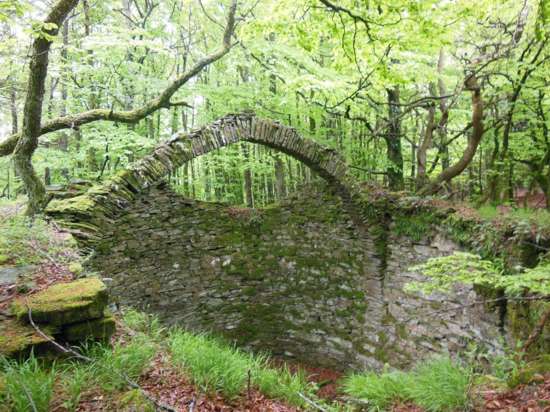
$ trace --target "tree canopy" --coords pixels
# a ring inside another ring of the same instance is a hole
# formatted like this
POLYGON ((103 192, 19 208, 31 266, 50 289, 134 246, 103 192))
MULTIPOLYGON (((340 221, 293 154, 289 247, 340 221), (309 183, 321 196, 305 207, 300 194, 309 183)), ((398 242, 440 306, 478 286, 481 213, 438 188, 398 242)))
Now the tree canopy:
MULTIPOLYGON (((0 114, 0 194, 29 193, 31 214, 41 209, 44 199, 44 185, 62 184, 73 179, 101 180, 145 154, 176 131, 196 128, 230 112, 254 111, 259 116, 275 119, 342 153, 359 180, 386 185, 393 190, 416 191, 422 195, 441 194, 467 196, 479 202, 501 203, 518 201, 518 193, 531 192, 539 206, 550 207, 550 143, 548 135, 549 2, 545 0, 428 0, 416 1, 250 0, 176 0, 58 1, 54 3, 28 0, 0 2, 1 105, 0 114)), ((170 178, 175 187, 186 195, 253 206, 275 201, 312 176, 308 168, 275 151, 243 143, 189 162, 170 178)))

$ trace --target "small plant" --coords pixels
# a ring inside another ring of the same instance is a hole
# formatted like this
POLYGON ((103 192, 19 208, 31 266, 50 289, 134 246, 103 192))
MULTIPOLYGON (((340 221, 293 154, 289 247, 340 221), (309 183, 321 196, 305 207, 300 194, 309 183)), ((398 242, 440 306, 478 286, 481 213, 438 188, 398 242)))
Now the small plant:
POLYGON ((0 360, 5 382, 5 394, 12 411, 17 412, 26 412, 30 411, 45 412, 50 411, 50 402, 52 397, 56 371, 55 364, 45 369, 32 354, 25 362, 20 363, 7 360, 3 358, 0 360))
POLYGON ((189 373, 196 384, 205 391, 219 391, 231 400, 240 394, 246 385, 248 372, 257 366, 253 357, 229 346, 223 345, 214 339, 204 335, 193 335, 184 331, 174 330, 169 337, 169 344, 173 359, 176 364, 180 365, 189 373))
POLYGON ((99 345, 92 347, 90 351, 90 357, 97 359, 93 366, 95 378, 96 382, 100 384, 103 389, 109 392, 122 389, 127 385, 128 381, 137 379, 149 364, 156 352, 156 347, 146 335, 138 334, 129 343, 123 344, 116 344, 112 349, 108 347, 99 345))
POLYGON ((302 373, 293 374, 287 369, 281 370, 269 367, 267 356, 259 355, 255 356, 244 352, 206 335, 196 335, 175 328, 169 336, 169 344, 173 361, 178 365, 182 366, 200 388, 206 391, 219 391, 229 399, 235 398, 244 391, 250 378, 250 384, 271 398, 282 399, 294 405, 302 406, 304 401, 300 394, 310 393, 311 389, 302 373))
POLYGON ((407 236, 415 241, 419 241, 423 239, 431 229, 435 219, 430 213, 420 213, 409 216, 405 216, 399 215, 394 218, 393 229, 398 236, 407 236))
POLYGON ((403 399, 406 393, 406 388, 409 378, 405 373, 399 372, 385 372, 381 374, 377 374, 374 372, 368 372, 364 373, 351 375, 345 378, 343 384, 343 389, 345 393, 353 398, 363 401, 369 406, 369 411, 383 411, 394 402, 403 399))
POLYGON ((76 363, 72 363, 63 371, 61 379, 63 390, 67 398, 63 403, 63 407, 71 412, 77 410, 80 400, 83 391, 92 380, 93 378, 93 365, 76 363))
POLYGON ((312 390, 306 379, 305 374, 301 371, 293 373, 286 367, 279 369, 272 369, 265 366, 256 370, 255 375, 251 378, 260 391, 271 398, 279 399, 283 399, 292 404, 298 406, 302 406, 304 401, 300 394, 307 394, 312 390))
POLYGON ((0 216, 0 259, 3 264, 8 263, 13 263, 19 265, 35 264, 39 263, 48 257, 50 258, 55 257, 56 261, 63 262, 68 254, 73 259, 78 255, 73 249, 74 245, 71 241, 62 237, 54 235, 53 230, 43 219, 35 218, 32 221, 27 217, 20 215, 9 215, 8 217, 0 216))
POLYGON ((468 390, 471 379, 471 371, 462 367, 448 358, 440 357, 419 364, 410 372, 384 372, 380 374, 369 372, 348 376, 343 383, 345 393, 352 397, 365 403, 371 412, 385 411, 393 403, 397 401, 410 401, 430 412, 442 412, 458 410, 464 410, 468 405, 468 390))
POLYGON ((127 310, 123 316, 123 321, 125 325, 134 331, 144 333, 154 340, 159 341, 165 332, 165 328, 161 324, 158 318, 152 315, 132 310, 127 310))
POLYGON ((421 363, 413 370, 411 379, 405 390, 409 398, 414 402, 425 409, 430 412, 437 412, 461 410, 465 410, 469 402, 468 395, 468 391, 471 379, 471 371, 463 367, 446 357, 441 357, 429 361, 425 363, 421 363))

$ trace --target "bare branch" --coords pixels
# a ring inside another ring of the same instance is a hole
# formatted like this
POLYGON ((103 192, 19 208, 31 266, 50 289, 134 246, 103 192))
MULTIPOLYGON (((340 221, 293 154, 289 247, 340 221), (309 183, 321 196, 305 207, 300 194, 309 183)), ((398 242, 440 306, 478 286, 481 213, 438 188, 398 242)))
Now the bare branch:
MULTIPOLYGON (((159 96, 151 100, 141 107, 133 110, 123 111, 116 111, 109 109, 94 109, 78 114, 59 117, 51 120, 43 124, 39 131, 39 136, 60 130, 67 129, 74 129, 80 126, 100 120, 131 124, 136 123, 160 109, 175 106, 170 101, 174 94, 185 84, 199 73, 206 67, 225 56, 229 52, 232 47, 231 38, 234 32, 235 26, 235 16, 237 5, 237 0, 233 0, 229 10, 228 16, 223 38, 222 48, 198 61, 195 65, 172 82, 167 88, 163 90, 159 96)), ((17 134, 10 136, 0 144, 0 156, 6 156, 12 153, 21 135, 17 134)))

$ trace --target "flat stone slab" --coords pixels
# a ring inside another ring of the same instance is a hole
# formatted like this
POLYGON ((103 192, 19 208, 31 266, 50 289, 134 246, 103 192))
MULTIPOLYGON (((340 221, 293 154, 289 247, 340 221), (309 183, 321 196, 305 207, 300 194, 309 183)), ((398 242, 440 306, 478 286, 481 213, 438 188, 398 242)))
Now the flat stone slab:
POLYGON ((36 268, 36 266, 29 265, 25 266, 0 266, 0 285, 13 284, 17 282, 19 278, 28 275, 32 274, 36 268))
POLYGON ((33 320, 38 323, 47 323, 53 325, 65 325, 103 317, 104 311, 108 302, 108 293, 105 285, 99 278, 84 278, 72 282, 56 284, 30 297, 17 299, 12 305, 12 312, 19 319, 28 319, 28 309, 30 308, 33 320))
POLYGON ((109 312, 105 312, 105 317, 97 319, 89 320, 69 325, 63 327, 62 334, 63 339, 69 342, 84 342, 88 340, 95 340, 108 341, 115 331, 116 329, 115 319, 109 312))

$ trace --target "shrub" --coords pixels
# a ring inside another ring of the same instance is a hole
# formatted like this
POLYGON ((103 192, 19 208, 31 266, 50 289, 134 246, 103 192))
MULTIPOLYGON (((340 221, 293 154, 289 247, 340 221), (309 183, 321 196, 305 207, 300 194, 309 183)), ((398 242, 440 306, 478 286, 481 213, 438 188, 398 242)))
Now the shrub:
POLYGON ((5 386, 4 391, 12 411, 17 412, 26 412, 34 410, 41 412, 45 412, 49 411, 50 402, 52 398, 54 382, 55 382, 55 365, 45 369, 32 354, 29 359, 21 363, 0 359, 4 373, 5 386))

